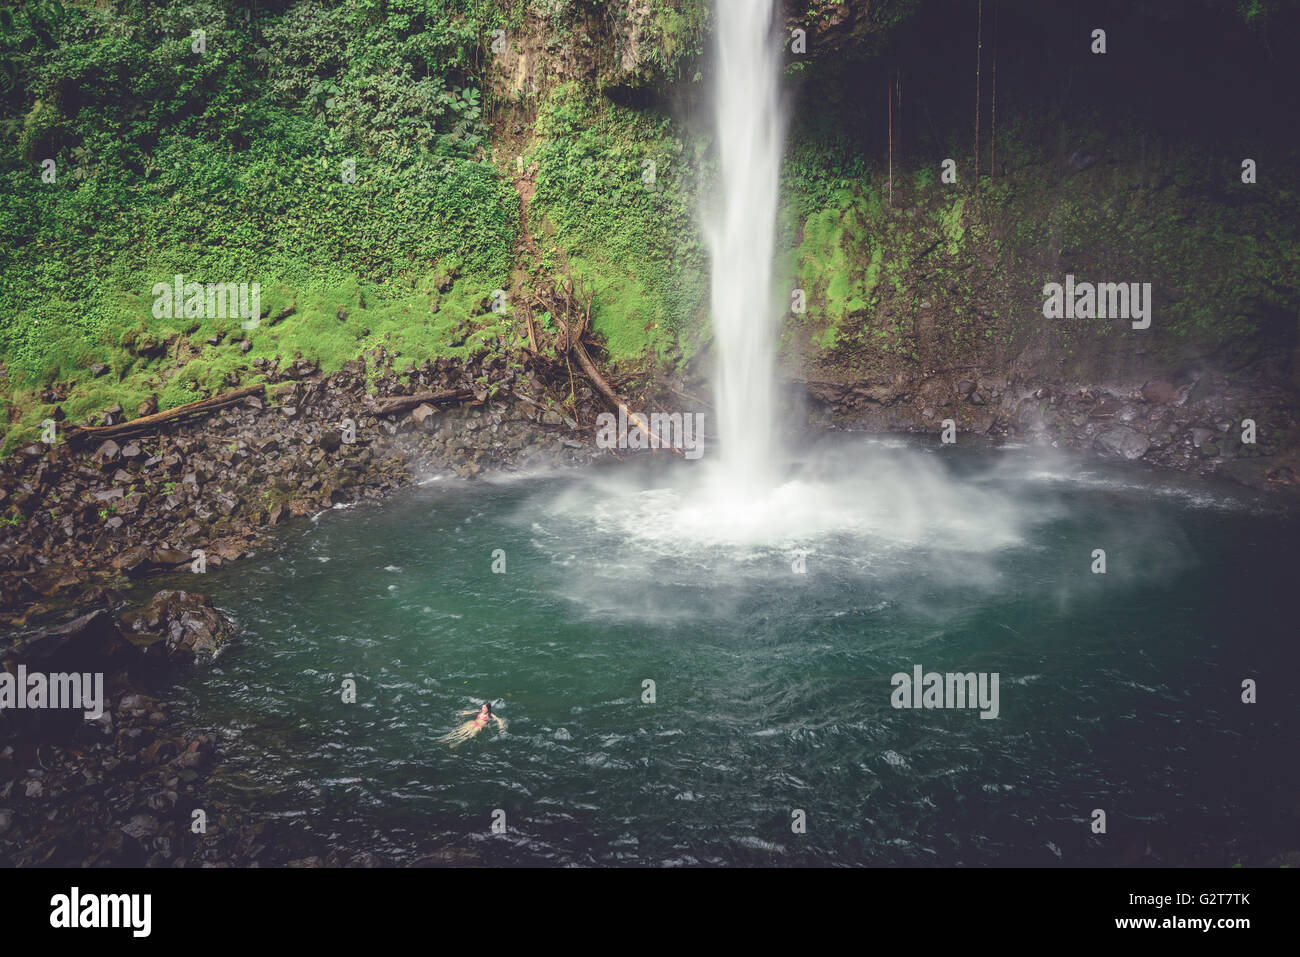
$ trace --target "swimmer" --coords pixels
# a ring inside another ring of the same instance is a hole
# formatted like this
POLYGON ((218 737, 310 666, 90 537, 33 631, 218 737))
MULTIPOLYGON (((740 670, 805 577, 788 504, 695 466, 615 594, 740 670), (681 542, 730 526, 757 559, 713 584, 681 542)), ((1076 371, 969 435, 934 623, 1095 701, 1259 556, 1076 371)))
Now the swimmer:
POLYGON ((507 726, 506 722, 494 714, 489 703, 485 702, 477 712, 471 710, 461 711, 460 715, 474 715, 473 719, 466 722, 452 731, 436 740, 440 742, 450 743, 451 748, 470 739, 494 720, 501 730, 505 730, 507 726))

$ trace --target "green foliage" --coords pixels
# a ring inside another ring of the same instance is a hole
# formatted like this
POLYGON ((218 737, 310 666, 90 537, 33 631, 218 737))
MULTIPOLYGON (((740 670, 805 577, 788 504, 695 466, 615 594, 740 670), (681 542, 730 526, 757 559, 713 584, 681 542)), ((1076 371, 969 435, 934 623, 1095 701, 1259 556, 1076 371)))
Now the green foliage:
MULTIPOLYGON (((74 385, 65 412, 81 415, 112 395, 127 405, 157 391, 162 409, 249 376, 248 361, 275 346, 342 363, 382 331, 426 352, 458 325, 419 313, 432 305, 418 279, 436 271, 457 277, 445 314, 467 322, 476 302, 507 282, 517 233, 518 197, 489 161, 477 63, 479 32, 498 15, 492 7, 465 0, 350 0, 332 5, 296 0, 243 21, 237 12, 211 0, 167 0, 106 8, 29 5, 0 18, 0 126, 9 133, 0 149, 0 353, 19 402, 53 380, 74 385), (370 336, 347 335, 303 306, 270 333, 259 329, 251 354, 225 355, 233 346, 203 349, 179 375, 166 375, 167 357, 143 360, 122 345, 126 336, 183 337, 198 348, 216 320, 205 320, 200 330, 152 317, 150 289, 178 273, 199 282, 259 282, 265 297, 348 299, 333 292, 373 287, 369 300, 396 303, 411 323, 409 331, 366 315, 370 336), (111 365, 115 374, 93 381, 84 370, 95 360, 111 365), (42 182, 44 159, 56 161, 57 181, 42 182), (193 30, 205 31, 205 52, 191 49, 193 30), (355 182, 344 182, 345 160, 355 164, 355 182)), ((40 410, 23 407, 22 425, 40 410)))
POLYGON ((544 250, 562 256, 577 278, 585 279, 595 292, 593 327, 604 335, 614 357, 640 357, 652 346, 662 352, 675 335, 699 324, 707 293, 706 256, 692 201, 698 186, 700 161, 691 147, 675 136, 668 119, 607 104, 598 112, 576 89, 563 87, 552 96, 538 122, 539 144, 530 159, 538 164, 532 228, 544 250), (653 162, 654 182, 647 184, 648 164, 653 162))

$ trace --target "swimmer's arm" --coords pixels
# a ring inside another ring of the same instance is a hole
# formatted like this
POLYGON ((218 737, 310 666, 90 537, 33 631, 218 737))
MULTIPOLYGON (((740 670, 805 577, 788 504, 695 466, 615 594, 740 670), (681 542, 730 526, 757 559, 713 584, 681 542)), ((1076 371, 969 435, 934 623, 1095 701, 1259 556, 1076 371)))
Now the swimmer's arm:
POLYGON ((493 717, 496 721, 501 730, 506 730, 507 726, 507 722, 505 720, 494 714, 493 717))

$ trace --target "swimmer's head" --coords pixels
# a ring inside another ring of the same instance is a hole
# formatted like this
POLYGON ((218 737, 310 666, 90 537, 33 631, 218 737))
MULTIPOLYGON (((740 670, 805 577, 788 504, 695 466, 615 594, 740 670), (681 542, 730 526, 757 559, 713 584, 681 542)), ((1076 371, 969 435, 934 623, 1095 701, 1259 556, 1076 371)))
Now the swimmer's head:
POLYGON ((491 705, 487 702, 484 702, 481 707, 481 711, 491 715, 492 712, 491 705))

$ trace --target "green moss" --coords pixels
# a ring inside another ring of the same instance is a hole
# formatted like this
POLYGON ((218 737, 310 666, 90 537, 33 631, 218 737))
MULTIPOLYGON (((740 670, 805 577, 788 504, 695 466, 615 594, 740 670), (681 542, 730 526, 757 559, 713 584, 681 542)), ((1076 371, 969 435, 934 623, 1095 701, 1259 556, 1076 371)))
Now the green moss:
POLYGON ((594 291, 593 328, 605 337, 611 355, 618 359, 643 358, 649 349, 662 355, 671 350, 686 329, 700 325, 707 295, 707 263, 692 200, 698 188, 699 158, 693 146, 681 140, 667 118, 607 104, 600 111, 575 87, 561 87, 548 101, 538 122, 538 143, 527 161, 537 163, 536 191, 531 208, 534 234, 541 249, 544 269, 561 272, 565 264, 594 291))

